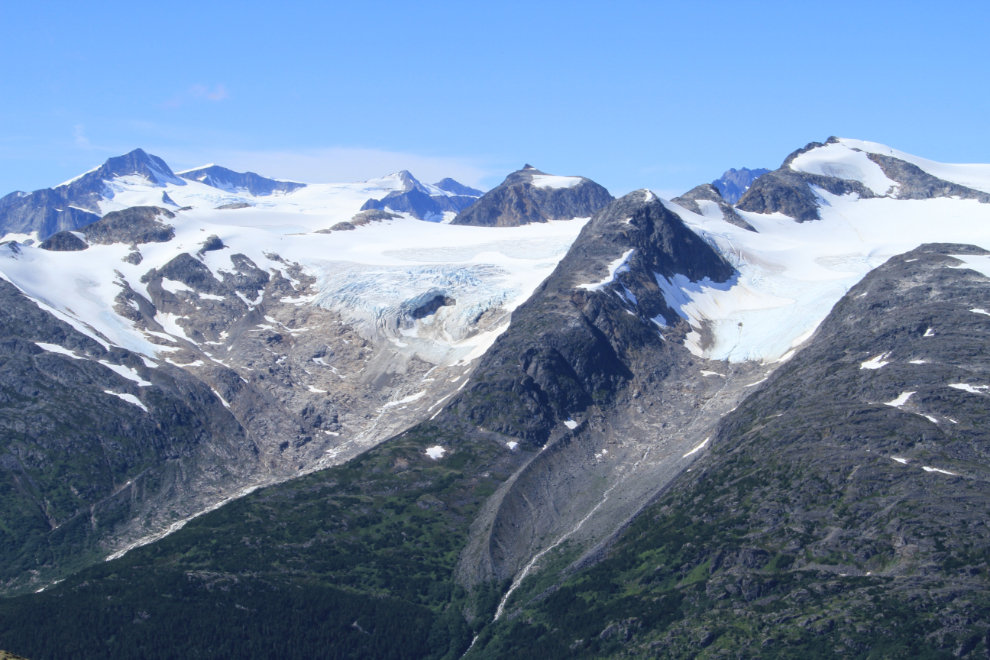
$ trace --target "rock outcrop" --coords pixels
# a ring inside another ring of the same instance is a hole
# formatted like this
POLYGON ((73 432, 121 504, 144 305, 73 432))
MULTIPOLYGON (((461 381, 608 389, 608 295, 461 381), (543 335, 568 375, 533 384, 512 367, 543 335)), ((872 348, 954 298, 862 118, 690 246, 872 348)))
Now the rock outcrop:
POLYGON ((527 164, 523 169, 509 175, 499 186, 484 194, 474 205, 458 214, 451 224, 493 227, 517 226, 534 222, 545 222, 549 220, 564 220, 579 217, 589 217, 612 201, 612 197, 605 188, 585 177, 557 177, 540 171, 527 164))

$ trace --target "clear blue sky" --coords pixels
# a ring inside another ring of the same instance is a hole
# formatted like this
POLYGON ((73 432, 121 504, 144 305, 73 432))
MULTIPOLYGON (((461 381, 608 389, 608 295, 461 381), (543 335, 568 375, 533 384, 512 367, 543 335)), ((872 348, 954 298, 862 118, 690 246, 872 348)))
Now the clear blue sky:
POLYGON ((303 181, 359 180, 405 168, 429 182, 447 175, 487 188, 527 162, 551 173, 588 175, 619 195, 642 186, 673 194, 713 179, 730 167, 776 167, 791 150, 833 134, 875 141, 944 162, 990 162, 990 37, 990 2, 813 2, 445 2, 56 2, 4 0, 0 20, 0 194, 54 185, 136 146, 161 156, 176 170, 208 162, 303 181))

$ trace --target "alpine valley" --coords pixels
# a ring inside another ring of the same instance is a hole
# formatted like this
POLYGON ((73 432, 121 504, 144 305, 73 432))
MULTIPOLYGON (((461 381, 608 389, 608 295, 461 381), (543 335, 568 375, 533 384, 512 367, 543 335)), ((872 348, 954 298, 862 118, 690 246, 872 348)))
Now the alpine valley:
POLYGON ((180 173, 140 148, 54 188, 0 198, 0 648, 31 659, 360 658, 448 660, 494 658, 990 658, 990 165, 946 165, 861 140, 831 138, 796 150, 775 170, 735 170, 669 201, 641 189, 617 198, 587 177, 551 175, 527 164, 487 193, 448 179, 426 185, 407 171, 353 184, 303 184, 209 165, 180 173))

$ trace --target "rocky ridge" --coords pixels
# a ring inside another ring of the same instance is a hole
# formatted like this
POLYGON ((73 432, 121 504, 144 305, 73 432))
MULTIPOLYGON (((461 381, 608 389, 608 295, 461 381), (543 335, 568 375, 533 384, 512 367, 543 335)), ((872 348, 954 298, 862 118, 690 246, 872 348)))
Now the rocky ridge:
POLYGON ((885 653, 892 657, 983 657, 990 646, 985 619, 988 531, 978 512, 987 506, 988 443, 981 425, 987 406, 985 348, 990 332, 983 310, 990 294, 990 280, 950 255, 987 255, 985 250, 963 245, 927 245, 892 260, 869 275, 838 304, 809 343, 721 422, 704 457, 678 479, 598 557, 522 586, 499 633, 475 645, 468 657, 624 657, 631 652, 668 657, 791 657, 795 653, 885 653))
POLYGON ((584 177, 557 177, 540 171, 527 164, 523 169, 510 174, 500 185, 486 193, 475 204, 461 212, 453 219, 452 224, 492 227, 513 226, 535 222, 582 217, 589 217, 612 201, 612 197, 604 187, 584 177))
POLYGON ((288 193, 306 187, 304 183, 277 180, 261 176, 252 172, 239 173, 216 165, 211 165, 177 173, 181 178, 200 182, 225 191, 232 192, 245 191, 254 196, 265 196, 282 193, 288 193))

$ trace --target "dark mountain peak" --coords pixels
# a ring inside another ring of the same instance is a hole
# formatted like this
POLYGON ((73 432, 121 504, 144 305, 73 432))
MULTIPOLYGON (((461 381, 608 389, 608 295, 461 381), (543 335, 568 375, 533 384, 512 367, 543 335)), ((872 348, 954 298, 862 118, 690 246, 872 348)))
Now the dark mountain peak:
POLYGON ((252 172, 241 173, 213 164, 181 172, 179 176, 186 180, 195 181, 229 192, 237 192, 246 191, 255 196, 263 196, 278 193, 288 193, 307 186, 303 183, 277 180, 265 177, 252 172))
POLYGON ((138 148, 124 155, 110 158, 100 167, 58 187, 60 188, 75 189, 90 188, 93 184, 117 177, 130 176, 134 175, 144 177, 153 185, 164 187, 166 184, 185 185, 185 181, 176 176, 165 161, 138 148))
POLYGON ((517 226, 534 222, 544 222, 590 216, 613 200, 606 189, 593 181, 584 177, 554 177, 527 164, 523 169, 509 174, 500 185, 484 194, 475 204, 458 214, 451 224, 482 226, 517 226))
POLYGON ((445 178, 433 185, 441 190, 452 193, 456 195, 480 197, 484 194, 483 191, 462 184, 451 178, 445 178))
POLYGON ((747 168, 736 169, 732 167, 721 176, 710 184, 717 189, 720 195, 726 202, 733 204, 737 202, 756 179, 770 171, 764 168, 751 169, 747 168))
POLYGON ((536 168, 529 164, 525 164, 522 170, 535 170, 536 168))

